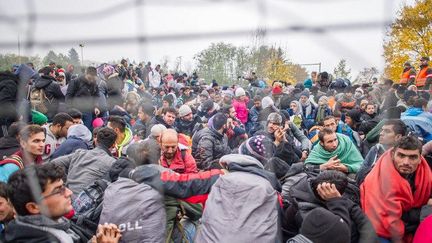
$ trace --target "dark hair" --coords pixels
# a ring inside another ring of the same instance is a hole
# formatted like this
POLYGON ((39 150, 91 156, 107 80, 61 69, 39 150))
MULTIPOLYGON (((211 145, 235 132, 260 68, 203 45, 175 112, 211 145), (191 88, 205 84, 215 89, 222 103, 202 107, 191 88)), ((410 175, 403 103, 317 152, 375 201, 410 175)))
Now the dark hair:
POLYGON ((121 117, 116 115, 111 115, 110 117, 109 115, 108 122, 110 122, 112 126, 112 127, 117 128, 123 133, 125 132, 127 124, 125 120, 121 117))
POLYGON ((68 121, 73 122, 73 119, 69 114, 65 113, 59 113, 55 115, 53 119, 52 125, 58 125, 58 124, 63 127, 66 123, 68 121))
POLYGON ((63 178, 65 174, 63 167, 59 166, 54 163, 47 163, 40 165, 34 165, 30 166, 18 171, 11 175, 8 182, 9 190, 8 188, 8 193, 10 200, 16 211, 18 215, 24 216, 25 215, 30 215, 26 208, 26 204, 30 202, 35 202, 39 201, 34 197, 39 195, 34 195, 34 190, 32 193, 32 186, 39 186, 41 192, 45 191, 47 186, 49 182, 54 182, 63 178), (33 183, 33 179, 39 183, 38 185, 33 183))
POLYGON ((329 128, 325 127, 326 128, 321 129, 318 134, 319 140, 319 141, 324 143, 324 139, 325 135, 329 135, 335 133, 334 131, 329 128))
POLYGON ((67 113, 74 119, 82 119, 82 113, 78 110, 74 108, 71 108, 67 113))
POLYGON ((229 115, 230 111, 229 110, 233 108, 235 108, 231 105, 226 105, 222 107, 221 112, 227 115, 229 115))
POLYGON ((127 60, 126 59, 122 59, 120 63, 122 64, 127 63, 127 60))
POLYGON ((327 115, 329 116, 324 117, 323 121, 326 121, 332 119, 336 120, 337 119, 333 116, 331 115, 327 115))
POLYGON ((218 113, 213 116, 213 128, 216 130, 220 130, 227 122, 227 117, 222 113, 218 113))
POLYGON ((8 185, 6 183, 2 182, 0 182, 0 197, 7 199, 9 198, 8 193, 8 185))
POLYGON ((93 76, 97 76, 97 69, 95 67, 90 66, 88 67, 87 67, 85 72, 87 72, 85 73, 93 76))
POLYGON ((112 128, 104 127, 99 130, 96 136, 97 138, 97 143, 104 146, 106 148, 110 148, 115 142, 117 138, 117 135, 112 128))
POLYGON ((345 191, 348 185, 348 180, 347 176, 343 173, 339 171, 335 170, 326 170, 322 172, 317 176, 317 177, 311 180, 311 186, 314 193, 318 198, 320 198, 318 192, 317 194, 317 189, 318 185, 324 182, 327 182, 335 185, 336 188, 339 192, 342 195, 345 191))
POLYGON ((42 73, 44 75, 48 75, 54 71, 54 69, 49 66, 48 66, 41 68, 38 72, 38 73, 42 73))
POLYGON ((146 101, 141 101, 139 105, 139 106, 145 114, 150 115, 148 116, 153 116, 155 111, 155 108, 154 107, 150 102, 146 101))
POLYGON ((167 107, 162 109, 162 114, 166 115, 164 114, 168 113, 172 113, 176 115, 177 115, 177 110, 173 107, 167 107))
POLYGON ((262 98, 260 95, 256 95, 253 99, 254 102, 259 101, 261 102, 262 98))
POLYGON ((13 122, 9 127, 7 131, 8 131, 8 137, 14 137, 18 136, 21 129, 27 125, 25 122, 19 121, 17 122, 13 122))
POLYGON ((413 107, 418 108, 422 108, 427 105, 427 101, 423 98, 419 98, 415 100, 413 104, 413 107))
POLYGON ((399 134, 403 136, 405 136, 407 133, 407 128, 405 124, 399 119, 392 119, 385 121, 384 125, 390 125, 394 128, 392 128, 395 134, 399 134))
POLYGON ((418 150, 421 155, 422 151, 422 144, 420 140, 417 137, 410 135, 402 137, 400 140, 399 139, 396 143, 394 147, 394 151, 399 148, 401 149, 410 150, 418 150))
POLYGON ((35 134, 43 132, 45 135, 45 129, 42 127, 38 125, 27 125, 21 130, 19 134, 20 134, 20 139, 25 141, 29 139, 29 138, 35 134))
POLYGON ((151 164, 151 159, 150 161, 151 156, 150 147, 145 145, 144 143, 133 143, 128 147, 126 151, 127 157, 131 159, 135 164, 137 166, 148 164, 151 164))

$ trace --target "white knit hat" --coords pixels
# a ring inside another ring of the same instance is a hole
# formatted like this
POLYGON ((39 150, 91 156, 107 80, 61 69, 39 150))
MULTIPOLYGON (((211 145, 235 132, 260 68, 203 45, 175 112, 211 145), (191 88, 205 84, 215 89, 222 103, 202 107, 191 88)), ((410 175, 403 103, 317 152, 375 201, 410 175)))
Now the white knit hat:
POLYGON ((235 95, 236 97, 245 96, 246 94, 244 89, 240 87, 235 90, 235 95))
POLYGON ((154 137, 160 136, 161 135, 163 131, 167 130, 167 129, 164 125, 160 124, 158 124, 154 125, 151 129, 151 135, 154 137))
POLYGON ((179 117, 183 117, 191 113, 192 113, 192 112, 191 108, 187 105, 182 105, 179 109, 178 114, 179 112, 179 117))
POLYGON ((274 105, 274 102, 271 97, 267 96, 263 98, 262 101, 262 108, 264 109, 266 108, 274 105))

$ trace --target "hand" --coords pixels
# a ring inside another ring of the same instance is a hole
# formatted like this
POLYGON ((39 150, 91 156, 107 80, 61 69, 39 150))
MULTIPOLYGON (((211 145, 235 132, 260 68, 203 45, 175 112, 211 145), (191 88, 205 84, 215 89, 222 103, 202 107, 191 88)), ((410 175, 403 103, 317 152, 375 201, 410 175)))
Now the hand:
POLYGON ((431 205, 432 207, 432 198, 430 198, 427 203, 427 205, 431 205))
POLYGON ((284 131, 281 129, 279 129, 275 131, 274 134, 275 138, 275 142, 277 142, 277 145, 281 143, 284 139, 284 131))
POLYGON ((341 163, 338 164, 333 166, 332 167, 331 169, 337 170, 342 172, 344 173, 348 173, 348 167, 345 165, 341 163))
POLYGON ((317 188, 317 191, 321 198, 326 201, 333 198, 340 198, 341 196, 341 195, 334 184, 326 182, 322 182, 324 183, 319 184, 317 188))
POLYGON ((95 107, 94 112, 96 116, 99 116, 100 112, 100 110, 99 109, 95 107))
POLYGON ((337 156, 333 156, 335 157, 331 157, 326 163, 320 165, 320 170, 324 170, 333 169, 333 167, 339 164, 340 164, 340 160, 336 158, 338 157, 337 156))
POLYGON ((307 151, 303 151, 302 154, 302 156, 300 160, 303 161, 305 161, 306 160, 308 156, 308 152, 307 151))
POLYGON ((105 224, 103 225, 99 225, 98 228, 96 235, 92 237, 91 242, 94 243, 118 243, 121 236, 120 230, 118 229, 116 225, 112 224, 105 224))

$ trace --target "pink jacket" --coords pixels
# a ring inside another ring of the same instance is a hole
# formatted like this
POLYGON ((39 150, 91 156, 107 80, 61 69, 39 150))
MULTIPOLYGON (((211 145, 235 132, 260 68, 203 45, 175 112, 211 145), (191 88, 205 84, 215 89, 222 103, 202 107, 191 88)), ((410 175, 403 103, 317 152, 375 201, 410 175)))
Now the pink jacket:
POLYGON ((248 118, 248 111, 247 107, 248 99, 246 98, 243 102, 236 99, 233 99, 232 104, 237 114, 237 118, 244 124, 247 122, 248 118))

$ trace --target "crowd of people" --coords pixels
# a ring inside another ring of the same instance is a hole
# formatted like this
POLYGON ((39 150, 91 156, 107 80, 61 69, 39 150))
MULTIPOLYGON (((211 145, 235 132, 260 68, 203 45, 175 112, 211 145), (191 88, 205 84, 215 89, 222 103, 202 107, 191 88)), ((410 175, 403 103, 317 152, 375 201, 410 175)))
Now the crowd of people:
POLYGON ((355 242, 432 242, 432 102, 430 96, 432 69, 428 67, 429 57, 422 57, 418 74, 412 65, 406 63, 400 80, 374 79, 369 83, 353 84, 347 79, 334 78, 326 72, 312 72, 309 79, 295 83, 276 80, 269 85, 254 73, 242 78, 249 82, 246 88, 238 85, 222 86, 215 80, 207 83, 196 74, 169 73, 150 63, 134 66, 124 59, 118 64, 103 64, 97 67, 86 67, 80 74, 71 64, 65 68, 53 62, 37 70, 31 63, 14 66, 11 71, 0 72, 0 206, 0 242, 288 242, 292 243, 355 242))

